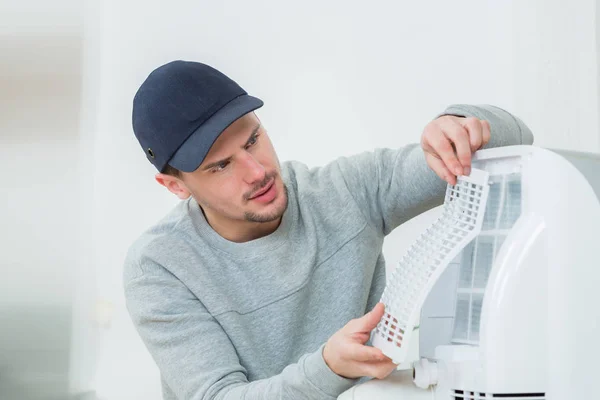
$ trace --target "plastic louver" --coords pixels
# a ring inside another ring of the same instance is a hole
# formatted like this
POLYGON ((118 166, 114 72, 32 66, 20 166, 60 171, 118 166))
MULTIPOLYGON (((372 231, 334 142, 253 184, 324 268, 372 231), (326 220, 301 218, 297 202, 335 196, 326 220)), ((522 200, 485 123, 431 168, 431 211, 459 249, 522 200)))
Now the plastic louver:
POLYGON ((468 391, 458 390, 452 390, 451 400, 479 400, 496 399, 501 398, 504 400, 545 400, 546 398, 545 393, 514 393, 516 394, 508 393, 485 393, 468 391))
POLYGON ((418 325, 420 310, 429 292, 444 270, 463 248, 477 236, 481 230, 489 189, 488 181, 489 175, 486 171, 473 169, 469 176, 462 176, 458 178, 456 185, 448 185, 441 216, 421 235, 409 249, 393 272, 386 286, 381 299, 386 309, 384 315, 372 333, 372 344, 380 349, 397 364, 404 362, 413 331, 418 325))

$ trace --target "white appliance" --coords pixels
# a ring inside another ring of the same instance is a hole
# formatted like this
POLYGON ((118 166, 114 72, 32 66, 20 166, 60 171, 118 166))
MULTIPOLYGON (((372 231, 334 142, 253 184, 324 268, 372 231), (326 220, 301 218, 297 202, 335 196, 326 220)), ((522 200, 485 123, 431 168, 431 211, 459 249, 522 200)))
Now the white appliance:
POLYGON ((600 370, 600 176, 600 155, 539 148, 535 146, 512 146, 478 151, 474 156, 472 173, 448 188, 441 215, 412 245, 391 275, 382 297, 387 311, 372 334, 372 343, 400 365, 412 365, 412 370, 402 372, 386 381, 370 381, 358 387, 352 397, 359 398, 358 391, 367 392, 372 385, 387 385, 386 397, 382 391, 377 398, 454 400, 499 399, 545 400, 600 399, 600 391, 594 385, 600 370))

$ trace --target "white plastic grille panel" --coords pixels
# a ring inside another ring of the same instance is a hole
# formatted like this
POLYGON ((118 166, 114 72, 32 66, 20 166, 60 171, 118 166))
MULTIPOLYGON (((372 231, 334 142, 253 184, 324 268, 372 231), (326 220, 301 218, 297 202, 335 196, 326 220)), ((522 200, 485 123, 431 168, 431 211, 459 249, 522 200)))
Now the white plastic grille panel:
POLYGON ((401 260, 388 281, 381 300, 386 305, 386 312, 373 333, 373 344, 398 363, 404 359, 409 340, 419 316, 418 314, 430 290, 443 271, 464 247, 475 238, 481 229, 489 189, 488 184, 488 173, 482 170, 473 169, 468 177, 459 177, 456 185, 448 185, 441 216, 415 241, 401 260))

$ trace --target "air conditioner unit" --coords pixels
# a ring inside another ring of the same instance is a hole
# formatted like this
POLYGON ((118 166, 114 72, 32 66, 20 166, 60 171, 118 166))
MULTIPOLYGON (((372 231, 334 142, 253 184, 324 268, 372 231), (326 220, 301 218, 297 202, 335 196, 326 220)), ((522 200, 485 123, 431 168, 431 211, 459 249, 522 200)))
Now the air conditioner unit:
MULTIPOLYGON (((381 299, 386 307, 385 314, 371 336, 372 343, 398 364, 409 363, 412 367, 387 388, 388 398, 451 400, 497 399, 549 400, 600 399, 600 393, 594 383, 600 372, 600 155, 547 149, 534 146, 520 145, 481 150, 474 154, 470 176, 461 176, 455 185, 449 185, 439 218, 414 242, 392 273, 381 299), (436 338, 429 350, 421 348, 416 359, 411 359, 410 349, 425 337, 436 338)), ((366 382, 358 390, 367 391, 376 382, 366 382)))

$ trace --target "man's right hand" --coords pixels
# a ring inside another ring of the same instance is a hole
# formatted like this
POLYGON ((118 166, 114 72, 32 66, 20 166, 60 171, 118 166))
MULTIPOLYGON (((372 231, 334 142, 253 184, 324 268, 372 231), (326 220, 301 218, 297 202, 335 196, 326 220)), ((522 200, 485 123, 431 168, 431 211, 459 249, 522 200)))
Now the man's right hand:
POLYGON ((364 345, 369 339, 370 333, 378 324, 384 313, 384 303, 378 303, 373 310, 360 318, 351 320, 328 340, 322 353, 326 363, 332 371, 343 377, 350 378, 370 377, 382 379, 388 376, 397 366, 392 360, 383 354, 380 349, 364 345))

